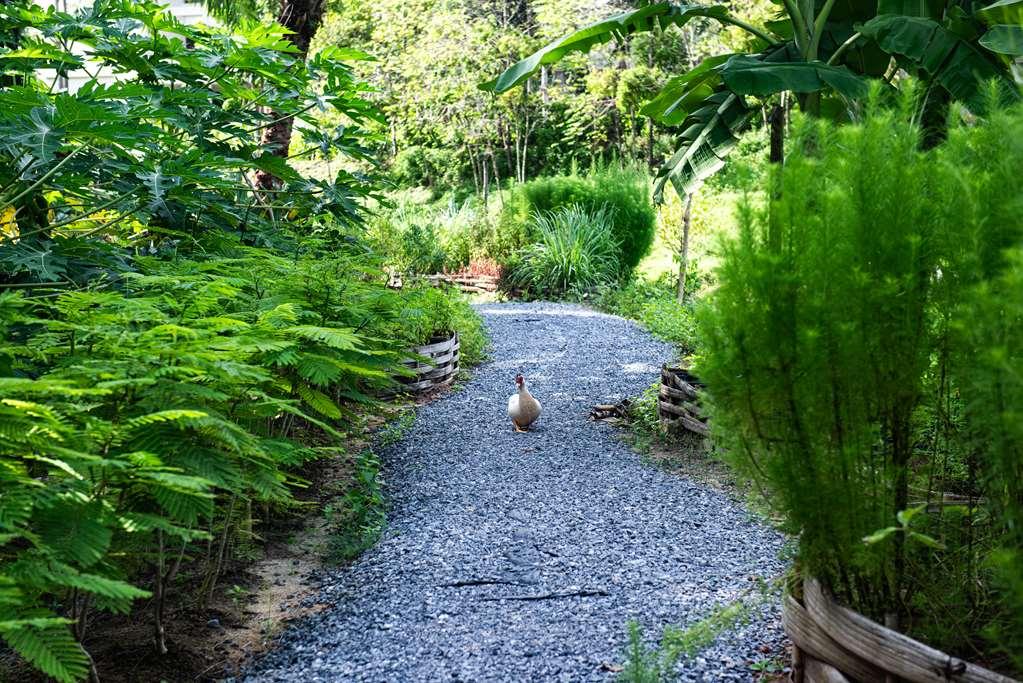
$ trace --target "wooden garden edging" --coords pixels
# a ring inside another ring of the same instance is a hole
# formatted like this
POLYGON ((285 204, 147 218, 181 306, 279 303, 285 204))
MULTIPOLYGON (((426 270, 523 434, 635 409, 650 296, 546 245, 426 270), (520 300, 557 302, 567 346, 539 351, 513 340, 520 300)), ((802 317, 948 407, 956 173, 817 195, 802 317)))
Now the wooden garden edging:
POLYGON ((1013 679, 951 656, 885 627, 852 610, 835 603, 817 580, 811 578, 804 582, 804 606, 791 596, 786 596, 783 608, 783 626, 796 648, 804 679, 808 683, 827 682, 840 683, 851 680, 864 682, 883 681, 890 676, 914 683, 945 683, 952 681, 967 683, 1018 683, 1013 679))
POLYGON ((458 287, 462 291, 466 293, 487 293, 496 292, 499 287, 499 278, 495 276, 485 275, 478 275, 474 276, 464 275, 458 275, 441 273, 426 276, 427 280, 436 285, 443 283, 450 284, 458 287))
POLYGON ((662 423, 670 427, 679 427, 706 437, 709 432, 705 416, 700 406, 700 393, 704 385, 693 375, 684 368, 664 365, 661 371, 661 384, 659 392, 659 414, 662 423))
POLYGON ((407 376, 394 378, 401 384, 396 393, 421 393, 437 387, 448 385, 457 377, 460 359, 460 340, 456 331, 435 337, 429 344, 410 349, 410 354, 415 354, 416 358, 409 358, 401 363, 413 372, 413 376, 407 376))

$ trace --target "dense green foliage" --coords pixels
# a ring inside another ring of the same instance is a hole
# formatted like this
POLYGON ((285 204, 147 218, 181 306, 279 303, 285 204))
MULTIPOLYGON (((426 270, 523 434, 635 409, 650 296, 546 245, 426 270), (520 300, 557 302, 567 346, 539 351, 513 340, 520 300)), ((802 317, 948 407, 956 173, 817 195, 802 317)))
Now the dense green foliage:
POLYGON ((256 544, 259 509, 264 520, 291 508, 305 462, 328 457, 349 460, 356 479, 345 504, 364 503, 367 508, 345 520, 365 531, 360 547, 378 526, 379 497, 373 456, 345 453, 345 435, 377 389, 392 385, 404 350, 439 330, 459 329, 468 361, 481 358, 484 342, 480 320, 462 299, 442 292, 390 291, 377 257, 361 242, 362 200, 375 194, 365 122, 382 120, 341 58, 359 55, 333 49, 303 63, 279 26, 245 25, 237 35, 181 25, 154 4, 104 1, 71 15, 16 2, 0 6, 3 75, 0 81, 0 501, 0 638, 37 668, 61 682, 85 678, 94 664, 80 644, 97 612, 127 612, 138 598, 149 597, 157 653, 167 653, 163 613, 168 597, 188 580, 198 604, 208 600, 233 557, 256 544), (283 159, 262 146, 260 132, 277 116, 295 116, 307 148, 283 159), (136 79, 104 85, 90 76, 75 93, 63 93, 36 77, 48 66, 63 76, 73 72, 134 72, 136 79), (317 153, 342 162, 328 181, 296 172, 291 160, 317 153), (275 190, 255 191, 250 178, 261 169, 279 178, 275 190), (329 112, 341 125, 323 130, 311 111, 329 112))
POLYGON ((397 193, 393 209, 381 208, 370 221, 369 236, 371 245, 386 257, 388 264, 407 274, 457 271, 479 262, 497 263, 506 270, 511 286, 527 289, 534 295, 559 296, 571 289, 582 291, 613 280, 628 278, 654 242, 657 213, 649 197, 648 175, 641 170, 615 164, 596 167, 588 172, 541 177, 516 185, 488 203, 472 196, 459 203, 450 195, 434 203, 414 192, 397 193), (597 257, 598 266, 585 265, 577 259, 597 257), (549 270, 556 262, 562 264, 560 274, 549 270), (585 244, 589 245, 582 249, 567 246, 585 244))
POLYGON ((436 273, 445 270, 459 270, 475 260, 487 258, 493 251, 496 221, 479 201, 471 197, 460 203, 450 196, 438 202, 431 202, 416 192, 399 193, 393 200, 394 207, 379 209, 369 220, 367 238, 372 247, 400 272, 412 274, 436 273))
MULTIPOLYGON (((675 153, 659 167, 655 196, 660 196, 669 181, 682 196, 695 192, 706 179, 720 169, 741 135, 756 123, 758 106, 746 98, 777 106, 772 119, 783 122, 784 101, 779 105, 772 96, 793 94, 803 112, 844 122, 855 116, 849 102, 865 97, 870 80, 893 84, 888 71, 893 60, 903 71, 924 81, 935 94, 921 103, 929 143, 942 139, 947 104, 954 100, 965 104, 977 115, 988 105, 984 84, 991 80, 1003 101, 1018 101, 1020 97, 1014 74, 1014 58, 1022 52, 1018 42, 1008 37, 1020 22, 1017 2, 997 2, 985 7, 965 7, 955 3, 848 2, 784 3, 781 18, 759 22, 734 13, 732 6, 691 4, 670 1, 642 3, 635 9, 612 15, 558 38, 479 86, 500 94, 543 74, 563 60, 571 60, 628 34, 664 34, 702 18, 742 29, 752 38, 748 47, 716 54, 697 64, 691 62, 660 86, 653 81, 641 112, 662 124, 679 128, 675 153)), ((779 140, 784 131, 776 126, 779 140)))
POLYGON ((585 291, 614 281, 619 271, 618 244, 612 237, 613 212, 605 207, 593 211, 576 204, 570 204, 552 211, 533 215, 530 230, 536 234, 536 240, 520 252, 521 261, 510 276, 516 285, 532 295, 555 298, 571 291, 585 291))
POLYGON ((542 177, 523 183, 515 188, 502 216, 498 250, 500 256, 505 250, 507 241, 520 248, 536 239, 536 232, 530 229, 530 219, 538 214, 573 205, 595 212, 605 209, 609 219, 606 224, 610 237, 617 246, 619 266, 622 274, 629 275, 653 244, 656 219, 656 213, 649 197, 648 177, 643 171, 611 165, 593 170, 589 173, 542 177), (521 226, 522 235, 515 234, 515 226, 521 226))
POLYGON ((712 391, 715 435, 733 463, 763 486, 791 532, 799 535, 799 569, 824 579, 843 601, 878 619, 887 613, 898 614, 905 629, 955 652, 974 646, 962 634, 985 634, 1007 650, 1019 640, 1018 604, 1019 434, 1015 424, 1014 379, 1002 379, 1018 360, 1011 332, 1019 329, 1019 290, 1011 287, 1017 265, 1004 251, 1023 240, 1022 196, 1014 179, 1023 165, 1023 111, 996 112, 984 123, 952 129, 949 143, 928 153, 920 152, 921 130, 909 122, 915 101, 898 111, 884 113, 874 102, 862 125, 839 128, 813 121, 801 121, 795 145, 813 151, 791 156, 780 176, 781 195, 764 208, 743 207, 740 235, 724 242, 719 286, 705 311, 699 372, 712 391), (970 504, 928 512, 927 503, 948 490, 967 495, 970 504), (994 566, 1003 569, 1004 589, 991 573, 994 566), (955 409, 960 395, 967 408, 965 417, 955 409))
POLYGON ((647 162, 661 157, 668 148, 667 138, 637 114, 651 90, 666 81, 666 75, 699 58, 706 49, 721 49, 718 27, 699 27, 699 47, 695 30, 674 28, 625 44, 612 44, 551 70, 528 90, 497 98, 476 87, 494 66, 517 60, 553 37, 628 6, 623 0, 605 2, 533 0, 356 0, 330 8, 315 44, 359 48, 379 60, 362 64, 358 71, 378 89, 376 100, 389 117, 384 150, 395 180, 441 191, 471 187, 478 192, 508 179, 522 181, 538 175, 568 172, 573 163, 588 166, 593 157, 640 159, 647 162))
POLYGON ((676 345, 680 356, 689 356, 697 351, 696 321, 691 304, 680 305, 675 294, 676 282, 670 277, 662 276, 655 283, 639 278, 619 287, 606 288, 596 300, 597 305, 611 313, 635 320, 657 337, 676 345))

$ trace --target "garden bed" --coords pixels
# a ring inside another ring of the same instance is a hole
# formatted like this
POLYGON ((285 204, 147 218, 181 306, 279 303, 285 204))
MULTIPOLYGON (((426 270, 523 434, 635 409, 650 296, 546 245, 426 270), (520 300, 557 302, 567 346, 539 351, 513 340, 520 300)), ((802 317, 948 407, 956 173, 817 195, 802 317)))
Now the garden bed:
POLYGON ((661 384, 658 400, 660 420, 667 427, 686 430, 705 437, 709 432, 706 416, 700 404, 700 394, 704 385, 685 368, 664 365, 661 372, 661 384))
POLYGON ((401 363, 414 374, 410 376, 399 377, 397 381, 401 382, 400 393, 420 393, 451 384, 457 375, 460 365, 460 340, 457 331, 437 334, 428 344, 413 348, 410 352, 416 356, 401 363))
POLYGON ((966 683, 1013 683, 1013 679, 939 651, 896 631, 887 628, 850 609, 836 603, 817 580, 810 579, 805 582, 803 604, 791 595, 786 596, 783 611, 783 625, 794 646, 794 660, 797 676, 807 683, 840 683, 853 680, 864 681, 904 680, 914 683, 939 683, 949 681, 960 681, 966 683))

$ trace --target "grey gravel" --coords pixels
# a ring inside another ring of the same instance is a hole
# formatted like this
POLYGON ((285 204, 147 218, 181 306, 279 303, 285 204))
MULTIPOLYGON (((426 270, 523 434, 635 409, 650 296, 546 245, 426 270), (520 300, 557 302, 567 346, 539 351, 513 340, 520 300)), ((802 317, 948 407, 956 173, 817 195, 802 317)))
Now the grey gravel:
MULTIPOLYGON (((332 606, 290 627, 271 652, 253 664, 245 681, 607 681, 624 659, 627 620, 637 619, 652 642, 667 625, 689 625, 748 590, 757 577, 771 578, 782 572, 782 537, 721 494, 652 467, 615 438, 612 427, 585 419, 591 406, 638 394, 656 379, 661 361, 671 360, 673 350, 628 321, 575 305, 543 304, 488 304, 480 307, 494 341, 493 361, 479 368, 465 387, 421 408, 411 432, 382 453, 390 508, 384 538, 352 565, 325 572, 318 601, 332 606), (505 410, 516 372, 522 372, 545 409, 530 434, 514 434, 505 410)), ((772 599, 757 610, 756 617, 678 666, 679 681, 752 680, 751 662, 765 658, 759 648, 777 650, 783 641, 777 604, 772 599)))

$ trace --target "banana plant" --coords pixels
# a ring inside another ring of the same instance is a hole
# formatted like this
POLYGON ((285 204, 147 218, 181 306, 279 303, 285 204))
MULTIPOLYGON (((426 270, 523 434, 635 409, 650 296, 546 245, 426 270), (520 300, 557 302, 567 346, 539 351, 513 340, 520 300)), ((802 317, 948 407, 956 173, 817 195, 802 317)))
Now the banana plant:
POLYGON ((994 80, 998 99, 1019 99, 1019 59, 1023 52, 1023 0, 1003 0, 975 10, 964 0, 777 0, 782 8, 778 19, 758 28, 731 14, 725 5, 695 5, 671 1, 652 3, 592 24, 553 42, 479 87, 499 94, 527 81, 539 68, 555 63, 570 53, 587 53, 592 47, 644 31, 663 30, 701 17, 743 29, 751 35, 750 52, 711 56, 689 71, 675 76, 640 111, 657 122, 678 129, 677 151, 661 166, 655 184, 655 197, 659 199, 669 181, 682 197, 692 192, 721 167, 738 138, 754 124, 759 107, 777 93, 793 93, 802 111, 815 116, 846 117, 851 102, 865 96, 871 79, 890 83, 899 69, 923 81, 931 105, 956 100, 975 113, 982 113, 991 98, 986 83, 994 80))

